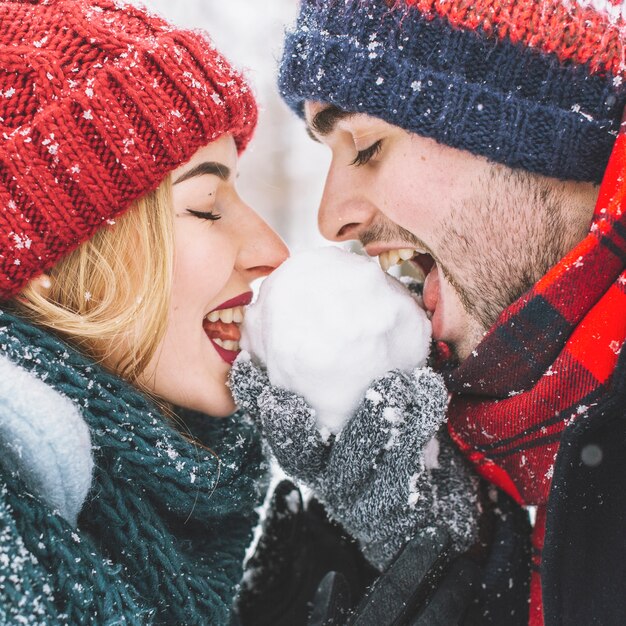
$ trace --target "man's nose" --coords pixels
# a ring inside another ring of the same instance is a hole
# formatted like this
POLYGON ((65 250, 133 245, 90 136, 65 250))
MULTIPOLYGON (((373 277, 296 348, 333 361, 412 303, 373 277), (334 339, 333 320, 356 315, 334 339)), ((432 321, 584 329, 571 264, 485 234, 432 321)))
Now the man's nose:
POLYGON ((288 248, 276 232, 255 212, 251 208, 246 207, 249 212, 249 219, 245 219, 246 227, 241 232, 241 244, 237 261, 238 269, 251 281, 269 274, 283 263, 289 256, 288 248))
POLYGON ((346 168, 335 168, 331 164, 318 211, 318 226, 321 234, 327 239, 333 241, 343 241, 359 239, 359 234, 372 222, 375 210, 374 205, 367 195, 367 191, 350 173, 346 168))

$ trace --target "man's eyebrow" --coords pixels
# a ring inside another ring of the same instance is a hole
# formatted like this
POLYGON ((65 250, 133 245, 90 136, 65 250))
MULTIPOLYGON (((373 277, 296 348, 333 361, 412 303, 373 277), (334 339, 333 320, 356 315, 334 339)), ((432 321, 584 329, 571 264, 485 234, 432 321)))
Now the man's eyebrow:
POLYGON ((333 105, 330 105, 317 112, 307 129, 310 135, 316 134, 322 136, 326 136, 332 133, 337 123, 342 120, 355 115, 355 113, 343 110, 333 105))
POLYGON ((214 175, 225 181, 230 178, 230 169, 223 164, 216 162, 203 162, 194 167, 177 178, 173 183, 174 185, 182 182, 194 177, 204 175, 214 175))

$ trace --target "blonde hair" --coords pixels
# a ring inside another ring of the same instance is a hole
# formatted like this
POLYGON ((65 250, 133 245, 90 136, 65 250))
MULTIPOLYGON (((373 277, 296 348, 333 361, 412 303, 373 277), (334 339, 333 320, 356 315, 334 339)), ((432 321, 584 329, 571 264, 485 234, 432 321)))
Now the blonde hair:
POLYGON ((40 289, 41 285, 29 284, 14 301, 18 311, 37 324, 48 327, 82 352, 92 357, 108 369, 139 386, 138 378, 149 363, 164 335, 168 319, 173 269, 174 247, 171 188, 171 180, 169 176, 158 188, 134 202, 128 210, 113 223, 100 229, 95 235, 55 265, 49 273, 52 281, 48 289, 40 289))

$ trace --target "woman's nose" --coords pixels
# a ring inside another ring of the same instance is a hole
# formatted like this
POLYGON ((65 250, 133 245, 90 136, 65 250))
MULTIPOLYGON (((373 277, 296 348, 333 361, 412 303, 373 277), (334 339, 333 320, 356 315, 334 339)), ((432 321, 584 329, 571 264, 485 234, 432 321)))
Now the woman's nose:
POLYGON ((268 275, 288 258, 289 252, 287 247, 280 237, 258 214, 248 207, 250 218, 243 233, 243 239, 239 255, 238 263, 240 270, 246 274, 249 280, 253 280, 268 275))
POLYGON ((362 188, 346 168, 336 168, 331 164, 327 177, 322 197, 318 211, 318 227, 322 235, 327 239, 333 241, 343 241, 359 239, 359 234, 372 222, 374 212, 373 205, 362 188))

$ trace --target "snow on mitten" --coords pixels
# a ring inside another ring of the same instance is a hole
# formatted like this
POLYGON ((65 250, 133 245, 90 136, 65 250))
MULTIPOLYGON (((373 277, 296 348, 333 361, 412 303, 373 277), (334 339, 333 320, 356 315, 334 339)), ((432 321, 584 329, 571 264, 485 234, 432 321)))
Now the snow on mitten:
POLYGON ((366 558, 378 569, 383 570, 412 536, 444 526, 451 536, 456 549, 463 552, 476 541, 479 510, 477 484, 459 453, 448 438, 444 427, 447 393, 441 377, 428 367, 418 368, 409 373, 394 370, 374 381, 367 390, 356 411, 338 435, 323 437, 316 424, 315 413, 300 396, 292 392, 272 386, 265 372, 248 359, 236 360, 230 375, 230 385, 236 400, 257 422, 276 458, 287 474, 310 487, 329 512, 360 544, 366 558))

